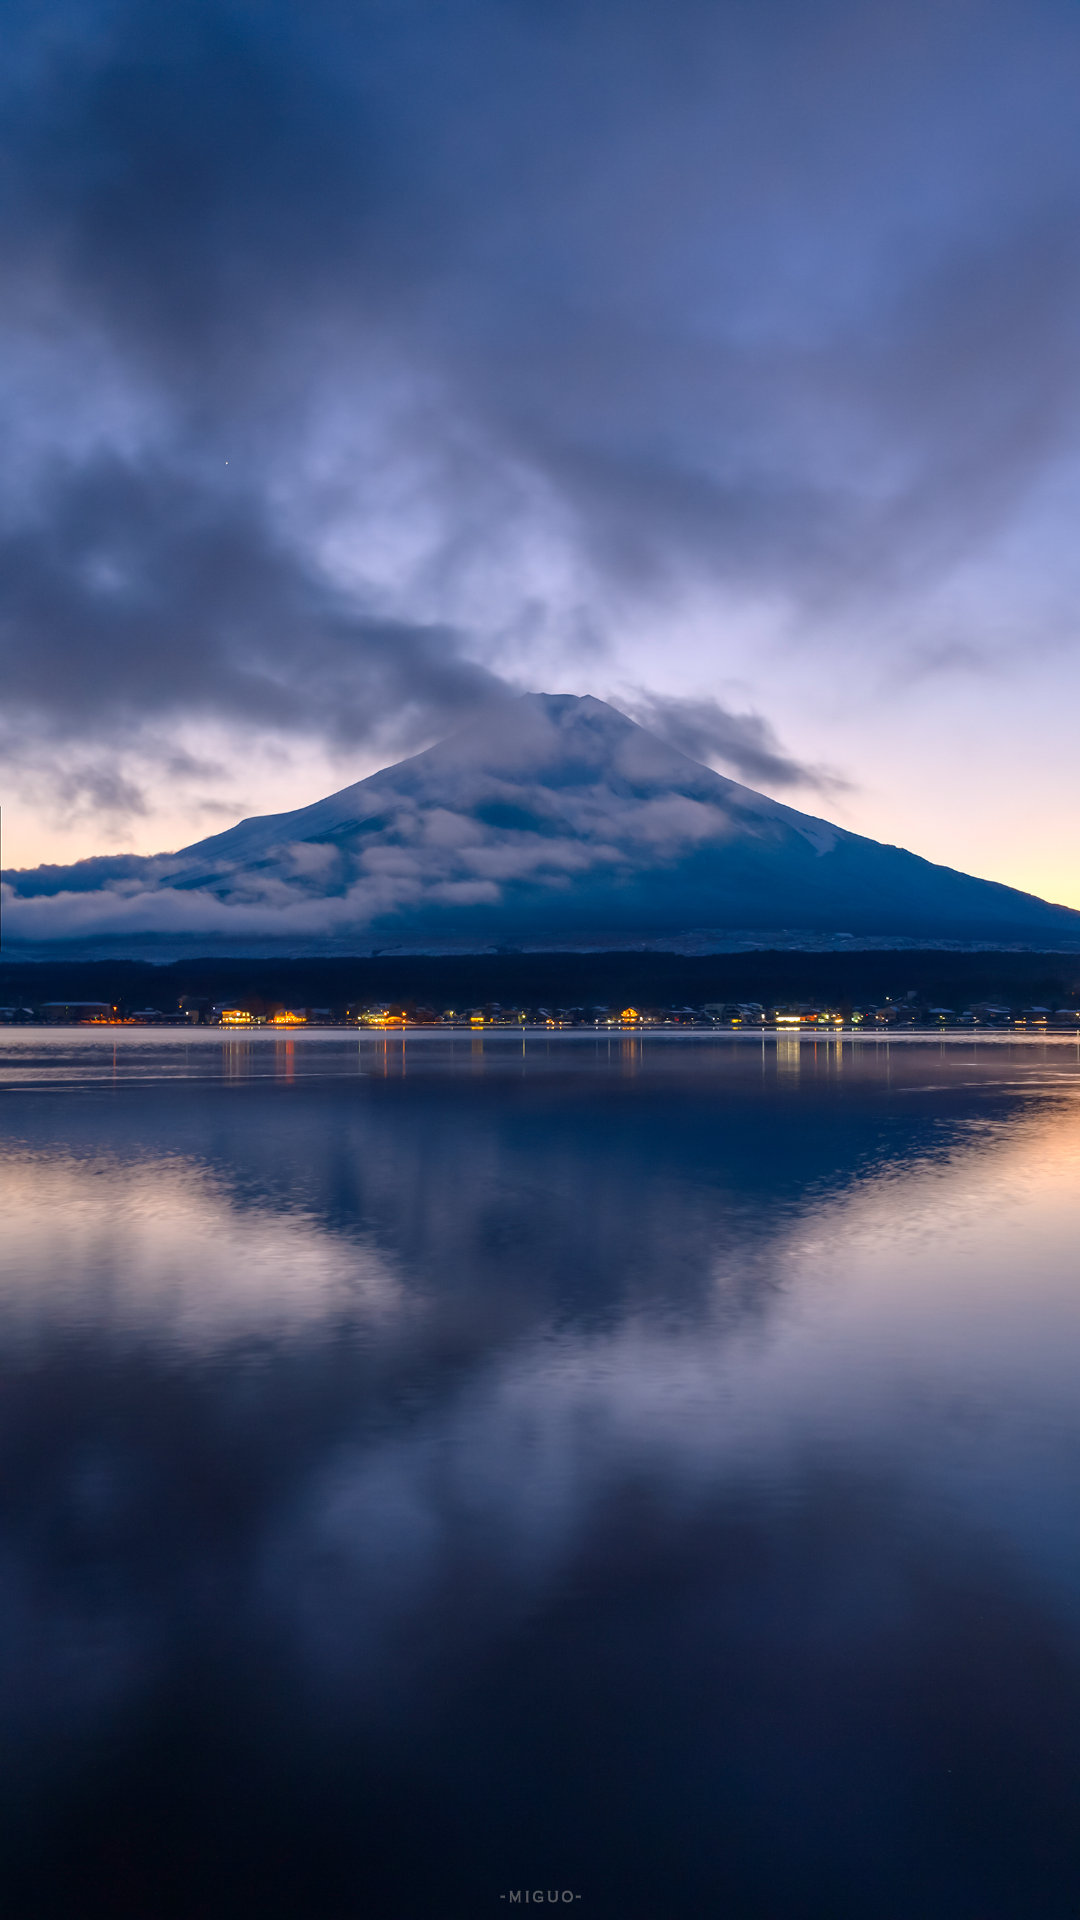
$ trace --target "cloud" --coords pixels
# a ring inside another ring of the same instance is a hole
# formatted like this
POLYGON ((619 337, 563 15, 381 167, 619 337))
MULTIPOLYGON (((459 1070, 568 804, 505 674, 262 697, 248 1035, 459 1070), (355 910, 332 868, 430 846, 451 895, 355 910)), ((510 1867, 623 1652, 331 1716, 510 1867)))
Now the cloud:
MULTIPOLYGON (((617 658, 628 609, 665 612, 687 594, 775 606, 791 647, 866 657, 884 624, 905 660, 936 657, 942 587, 1038 519, 1047 485, 1077 446, 1080 141, 1074 111, 1080 28, 1056 0, 967 6, 916 0, 896 19, 848 0, 782 0, 764 17, 730 0, 591 0, 573 9, 521 0, 287 5, 69 0, 14 19, 0 108, 11 186, 0 215, 0 411, 7 461, 0 492, 0 661, 9 748, 64 783, 91 759, 189 723, 393 750, 434 738, 507 684, 543 685, 578 633, 617 658)), ((787 754, 765 718, 687 699, 685 662, 656 660, 653 722, 752 779, 831 788, 836 778, 787 754)), ((957 633, 954 610, 947 640, 956 664, 985 657, 978 629, 957 633)), ((968 606, 994 610, 994 581, 976 582, 968 606)))
MULTIPOLYGON (((35 713, 53 736, 81 738, 179 714, 215 716, 287 732, 302 728, 350 743, 372 737, 390 715, 437 713, 443 723, 474 708, 500 684, 485 668, 462 658, 458 637, 449 630, 367 611, 326 579, 270 525, 258 501, 224 493, 166 468, 101 456, 53 480, 33 519, 0 533, 0 660, 10 712, 35 713)), ((198 771, 189 758, 173 753, 172 773, 198 771)))
POLYGON ((58 779, 58 798, 69 812, 84 810, 123 819, 147 812, 145 793, 118 770, 104 765, 69 766, 63 770, 58 779))
POLYGON ((800 762, 785 751, 769 721, 754 712, 735 713, 710 696, 694 698, 665 695, 640 689, 631 701, 621 701, 622 708, 640 723, 686 755, 710 765, 719 762, 750 783, 784 787, 803 786, 832 793, 848 789, 849 783, 832 770, 800 762))

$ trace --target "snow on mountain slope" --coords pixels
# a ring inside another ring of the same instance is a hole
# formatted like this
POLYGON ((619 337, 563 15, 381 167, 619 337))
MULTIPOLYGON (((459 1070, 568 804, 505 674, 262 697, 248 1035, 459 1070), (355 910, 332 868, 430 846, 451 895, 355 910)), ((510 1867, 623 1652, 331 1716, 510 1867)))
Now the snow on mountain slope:
MULTIPOLYGON (((524 697, 410 760, 399 763, 304 809, 283 815, 258 817, 181 852, 182 871, 235 871, 255 861, 275 860, 286 874, 300 847, 354 852, 367 871, 407 870, 405 858, 391 862, 369 858, 376 845, 408 847, 435 882, 451 868, 456 882, 533 876, 665 851, 738 832, 797 831, 821 852, 835 844, 840 830, 784 807, 690 760, 598 699, 540 695, 524 697)), ((306 855, 299 862, 314 874, 319 864, 306 855)))
POLYGON ((11 944, 165 942, 172 948, 343 950, 414 946, 665 944, 685 937, 801 929, 811 933, 1080 944, 1080 914, 921 860, 770 800, 682 755, 605 703, 589 697, 530 695, 497 708, 436 746, 300 810, 254 818, 169 856, 98 861, 7 876, 4 935, 11 944))

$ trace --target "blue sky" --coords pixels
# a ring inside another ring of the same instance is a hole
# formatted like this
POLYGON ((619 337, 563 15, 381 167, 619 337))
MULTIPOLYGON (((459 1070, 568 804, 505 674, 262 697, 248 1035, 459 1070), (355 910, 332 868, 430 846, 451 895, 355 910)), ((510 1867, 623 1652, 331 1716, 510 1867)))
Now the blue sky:
POLYGON ((460 725, 501 686, 598 693, 776 797, 928 856, 1080 906, 1075 828, 1080 466, 1080 13, 1071 5, 944 0, 896 5, 662 0, 396 0, 114 5, 71 2, 7 8, 0 297, 0 658, 6 863, 183 845, 248 812, 302 804, 460 725))

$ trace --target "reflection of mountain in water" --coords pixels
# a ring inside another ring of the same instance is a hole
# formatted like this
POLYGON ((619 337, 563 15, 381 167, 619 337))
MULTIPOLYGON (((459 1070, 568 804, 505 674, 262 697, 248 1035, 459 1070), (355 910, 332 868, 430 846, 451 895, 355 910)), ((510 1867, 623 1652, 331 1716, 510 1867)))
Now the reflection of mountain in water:
MULTIPOLYGON (((794 1916, 809 1884, 837 1911, 875 1912, 876 1873, 913 1909, 934 1914, 934 1873, 904 1824, 923 1789, 924 1719, 964 1748, 974 1702, 1037 1634, 1053 1650, 1057 1740, 1080 1693, 1063 1671, 1060 1638, 1030 1595, 1001 1607, 973 1651, 971 1625, 1001 1574, 991 1547, 954 1520, 951 1546, 910 1516, 909 1461, 879 1436, 839 1456, 790 1388, 784 1329, 797 1320, 800 1248, 844 1243, 851 1214, 902 1220, 906 1193, 925 1205, 928 1178, 955 1192, 1034 1124, 1024 1090, 925 1085, 925 1058, 894 1058, 888 1084, 867 1056, 780 1059, 737 1048, 725 1056, 618 1056, 609 1073, 565 1052, 524 1076, 508 1054, 481 1057, 471 1077, 377 1055, 331 1080, 147 1085, 28 1096, 6 1107, 8 1234, 3 1316, 7 1605, 2 1681, 14 1708, 0 1761, 13 1784, 43 1739, 62 1747, 67 1784, 9 1799, 9 1858, 30 1834, 53 1861, 58 1901, 105 1874, 121 1835, 147 1910, 233 1917, 259 1860, 261 1912, 345 1912, 358 1886, 372 1914, 472 1913, 533 1870, 545 1886, 591 1885, 597 1911, 691 1915, 726 1898, 734 1911, 794 1916), (933 1701, 895 1690, 910 1667, 939 1674, 933 1701), (837 1864, 877 1819, 850 1892, 837 1864), (865 1767, 865 1726, 876 1719, 876 1776, 865 1767), (909 1807, 893 1832, 879 1809, 909 1807)), ((1042 1737, 1037 1673, 1010 1721, 983 1714, 978 1739, 1001 1762, 1018 1741, 1030 1764, 1042 1737)), ((990 1849, 972 1870, 977 1890, 1031 1869, 990 1849)))
POLYGON ((435 1053, 408 1066, 394 1046, 347 1052, 348 1077, 245 1083, 244 1070, 260 1064, 258 1049, 230 1049, 227 1085, 167 1082, 21 1101, 4 1171, 6 1274, 0 1309, 13 1363, 59 1370, 73 1405, 118 1370, 133 1382, 162 1372, 170 1395, 199 1419, 217 1402, 242 1405, 255 1461, 264 1447, 267 1490, 307 1470, 309 1451, 383 1422, 410 1427, 412 1404, 447 1405, 495 1369, 534 1365, 555 1340, 565 1361, 575 1342, 631 1333, 634 1366, 672 1337, 665 1364, 743 1329, 766 1328, 792 1278, 782 1257, 806 1221, 825 1233, 839 1203, 883 1177, 900 1184, 921 1167, 995 1151, 1001 1135, 986 1124, 1027 1108, 1022 1090, 925 1087, 926 1067, 915 1055, 897 1057, 886 1087, 871 1056, 820 1049, 759 1057, 753 1048, 697 1057, 645 1053, 632 1042, 595 1061, 558 1050, 523 1074, 511 1051, 488 1047, 466 1076, 444 1072, 435 1053), (303 1407, 304 1447, 296 1454, 274 1411, 278 1397, 303 1407), (246 1349, 259 1360, 241 1387, 226 1362, 246 1349), (204 1369, 224 1364, 208 1400, 204 1369))
MULTIPOLYGON (((57 1233, 66 1218, 77 1241, 86 1231, 61 1183, 82 1168, 82 1195, 100 1195, 108 1215, 140 1184, 140 1199, 113 1251, 130 1262, 150 1258, 147 1224, 157 1222, 161 1243, 178 1254, 193 1230, 196 1190, 207 1213, 204 1232, 218 1239, 214 1293, 219 1306, 270 1258, 270 1239, 280 1235, 274 1269, 302 1271, 320 1234, 319 1259, 339 1277, 361 1247, 432 1313, 491 1301, 539 1326, 555 1315, 580 1324, 635 1308, 696 1311, 714 1300, 717 1277, 728 1272, 735 1287, 749 1260, 755 1273, 795 1215, 880 1169, 944 1154, 970 1135, 969 1090, 919 1092, 927 1077, 923 1058, 894 1055, 892 1094, 886 1097, 875 1060, 848 1047, 840 1068, 836 1048, 778 1050, 738 1048, 680 1055, 629 1043, 530 1057, 527 1076, 511 1048, 488 1047, 463 1076, 433 1049, 408 1056, 397 1046, 339 1049, 339 1078, 246 1082, 245 1074, 265 1067, 268 1048, 231 1046, 225 1060, 229 1087, 177 1081, 133 1086, 109 1098, 63 1095, 60 1110, 44 1092, 18 1109, 19 1135, 26 1148, 49 1154, 55 1192, 40 1197, 57 1233), (253 1263, 244 1238, 268 1242, 253 1263), (66 1158, 55 1159, 59 1126, 66 1158)), ((311 1321, 311 1287, 304 1283, 300 1318, 311 1321)), ((347 1310, 344 1279, 333 1312, 347 1310)), ((1002 1112, 1016 1104, 1007 1091, 997 1097, 1002 1112)), ((757 1310, 752 1284, 741 1305, 757 1310)))

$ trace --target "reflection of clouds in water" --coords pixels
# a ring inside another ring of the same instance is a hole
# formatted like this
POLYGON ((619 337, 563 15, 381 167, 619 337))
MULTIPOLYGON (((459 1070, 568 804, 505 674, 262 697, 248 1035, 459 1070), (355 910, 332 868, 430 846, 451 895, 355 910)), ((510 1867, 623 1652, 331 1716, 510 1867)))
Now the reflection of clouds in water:
MULTIPOLYGON (((924 1365, 938 1355, 951 1364, 1008 1348, 1010 1368, 1016 1368, 1036 1302, 1067 1312, 1076 1300, 1071 1250, 1076 1230, 1076 1196, 1080 1182, 1080 1106, 1075 1087, 1001 1122, 976 1118, 936 1156, 891 1158, 830 1196, 827 1205, 809 1208, 790 1218, 774 1249, 782 1269, 796 1278, 804 1299, 826 1296, 835 1320, 833 1338, 876 1350, 882 1363, 894 1362, 899 1341, 924 1365)), ((1040 1378, 1054 1356, 1038 1349, 1040 1378)))
MULTIPOLYGON (((716 1528, 716 1501, 747 1500, 757 1529, 800 1507, 807 1483, 842 1460, 848 1483, 874 1487, 873 1527, 900 1540, 912 1483, 954 1502, 958 1534, 1016 1541, 1062 1585, 1061 1561, 1046 1547, 1074 1495, 1059 1445, 1078 1348, 1067 1238, 1075 1213, 1076 1110, 1060 1102, 989 1124, 968 1115, 889 1135, 888 1152, 863 1160, 864 1114, 839 1131, 815 1108, 792 1134, 781 1111, 686 1112, 682 1087, 658 1106, 595 1105, 555 1087, 526 1098, 390 1088, 372 1103, 335 1095, 216 1109, 216 1164, 139 1150, 149 1108, 63 1110, 68 1133, 109 1134, 110 1157, 24 1148, 5 1165, 2 1331, 10 1336, 6 1416, 21 1459, 0 1562, 4 1682, 36 1725, 77 1729, 159 1683, 199 1614, 229 1594, 227 1636, 269 1632, 323 1693, 379 1703, 553 1604, 574 1585, 623 1505, 653 1504, 659 1540, 716 1528), (258 1371, 214 1370, 223 1346, 252 1337, 266 1349, 258 1371), (774 1154, 788 1186, 761 1180, 761 1153, 774 1154), (19 1378, 21 1334, 38 1335, 26 1379, 19 1378), (1039 1515, 1024 1505, 1034 1467, 1043 1489, 1039 1515), (1030 1445, 1016 1448, 1016 1419, 1027 1420, 1030 1445)), ((168 1105, 169 1138, 206 1137, 206 1108, 168 1105)), ((866 1508, 847 1497, 835 1524, 856 1553, 866 1508)), ((628 1522, 630 1578, 648 1553, 628 1522)))
POLYGON ((387 1260, 372 1248, 336 1235, 300 1210, 243 1205, 211 1173, 175 1158, 91 1161, 26 1151, 0 1162, 0 1200, 4 1221, 4 1247, 0 1263, 0 1333, 66 1322, 136 1336, 149 1334, 193 1355, 246 1334, 272 1339, 348 1312, 382 1317, 396 1306, 400 1289, 387 1260))

